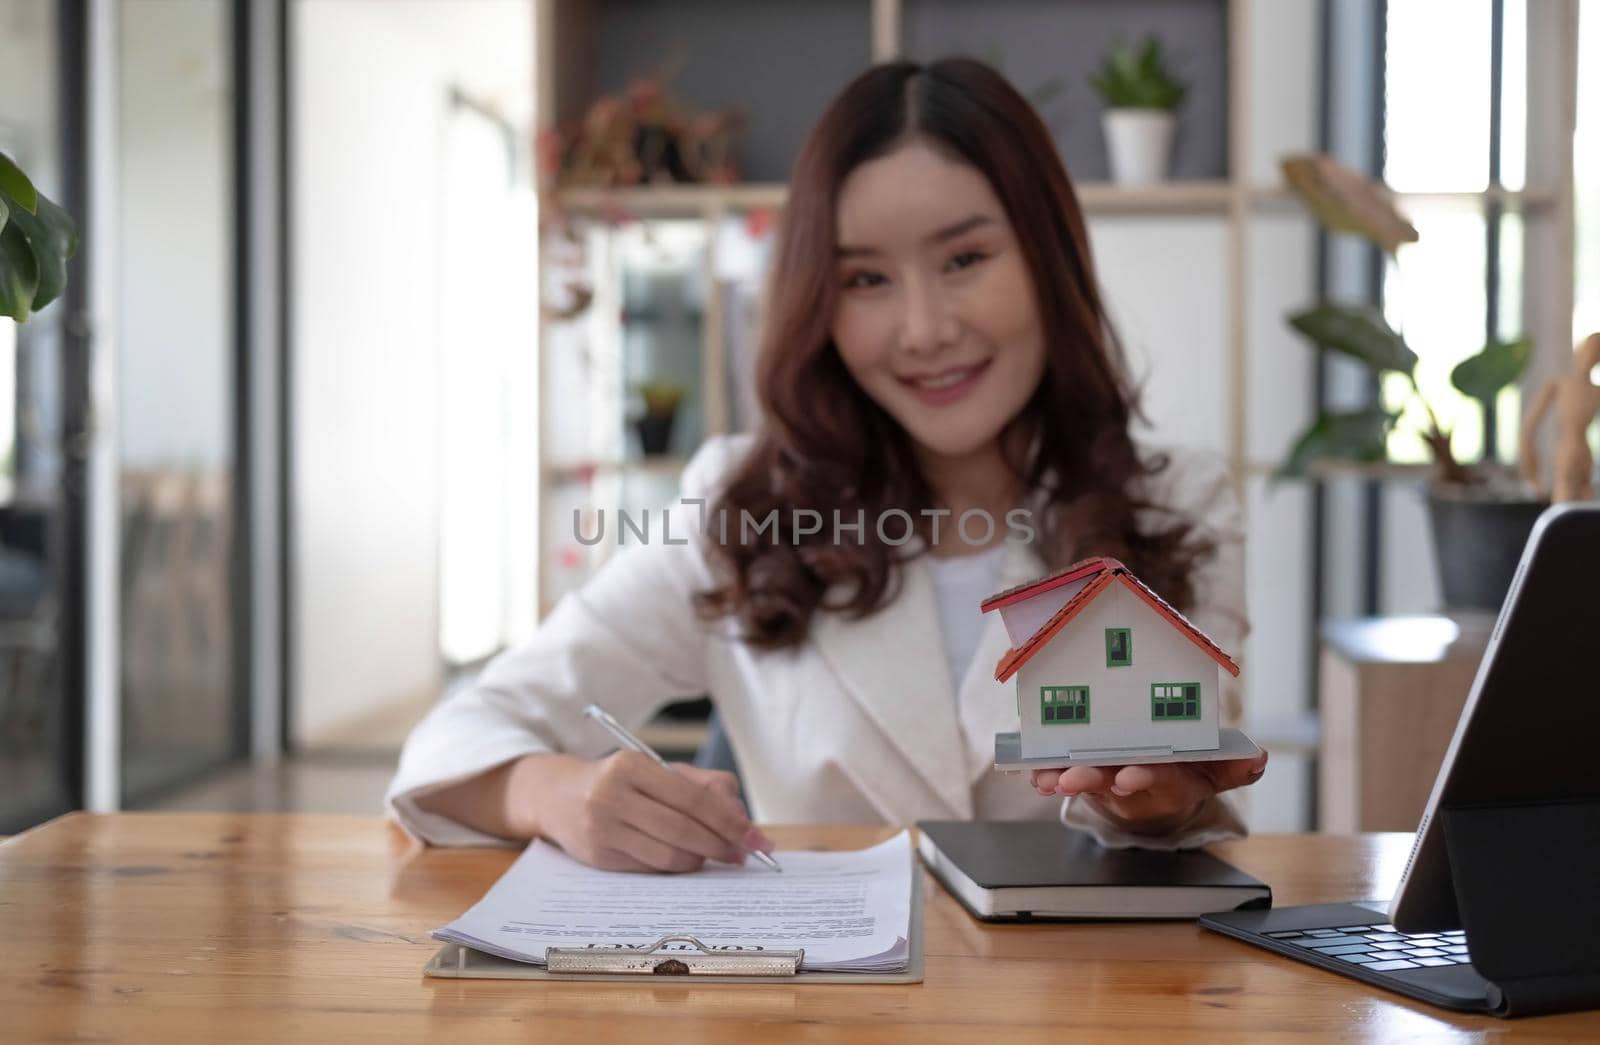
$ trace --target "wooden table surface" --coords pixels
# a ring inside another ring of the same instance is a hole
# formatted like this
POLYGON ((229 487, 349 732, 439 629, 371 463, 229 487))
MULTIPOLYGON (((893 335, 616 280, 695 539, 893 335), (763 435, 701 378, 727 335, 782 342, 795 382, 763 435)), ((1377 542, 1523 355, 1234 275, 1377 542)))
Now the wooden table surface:
MULTIPOLYGON (((1600 1013, 1502 1021, 1433 1009, 1182 923, 997 926, 977 923, 931 879, 926 895, 926 982, 919 985, 762 985, 429 980, 419 970, 437 947, 427 934, 473 904, 512 860, 511 851, 418 848, 380 819, 297 815, 177 814, 71 815, 0 844, 0 1040, 113 1042, 338 1041, 610 1041, 657 1044, 786 1040, 974 1042, 1296 1039, 1472 1041, 1509 1036, 1556 1040, 1600 1040, 1600 1013)), ((1279 905, 1384 896, 1397 884, 1410 839, 1406 835, 1277 836, 1215 846, 1218 855, 1271 882, 1279 905)), ((889 835, 885 828, 791 827, 771 829, 783 848, 863 846, 889 835)))

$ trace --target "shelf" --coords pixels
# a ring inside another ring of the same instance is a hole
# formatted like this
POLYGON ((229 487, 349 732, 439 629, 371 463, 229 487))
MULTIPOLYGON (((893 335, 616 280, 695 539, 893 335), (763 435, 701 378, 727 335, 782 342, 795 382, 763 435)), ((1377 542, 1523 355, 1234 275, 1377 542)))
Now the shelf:
POLYGON ((618 461, 614 460, 552 463, 548 465, 546 471, 551 480, 561 482, 583 481, 587 477, 604 475, 609 476, 646 475, 668 477, 679 475, 689 459, 678 455, 664 455, 618 461))
MULTIPOLYGON (((555 203, 564 210, 613 220, 703 216, 720 212, 782 207, 787 187, 779 182, 730 185, 661 185, 620 188, 570 188, 556 191, 555 203)), ((1175 180, 1144 186, 1120 186, 1109 182, 1085 181, 1075 183, 1081 205, 1088 214, 1226 214, 1237 193, 1243 192, 1248 206, 1275 207, 1293 204, 1295 198, 1285 187, 1269 185, 1249 186, 1227 180, 1175 180)))
POLYGON ((748 210, 781 206, 786 194, 786 186, 781 183, 747 183, 731 185, 704 185, 692 184, 652 185, 617 188, 565 188, 556 190, 554 197, 557 206, 568 211, 602 217, 669 217, 705 215, 721 210, 748 210))
POLYGON ((1170 181, 1141 186, 1121 186, 1106 182, 1079 182, 1076 186, 1081 205, 1087 214, 1141 214, 1148 213, 1221 214, 1227 211, 1233 200, 1234 186, 1229 181, 1170 181))
POLYGON ((1453 207, 1462 209, 1481 210, 1486 203, 1497 203, 1513 211, 1535 210, 1553 205, 1558 199, 1554 190, 1538 187, 1521 190, 1513 190, 1497 187, 1478 191, 1436 192, 1395 192, 1396 201, 1403 209, 1406 204, 1453 207))

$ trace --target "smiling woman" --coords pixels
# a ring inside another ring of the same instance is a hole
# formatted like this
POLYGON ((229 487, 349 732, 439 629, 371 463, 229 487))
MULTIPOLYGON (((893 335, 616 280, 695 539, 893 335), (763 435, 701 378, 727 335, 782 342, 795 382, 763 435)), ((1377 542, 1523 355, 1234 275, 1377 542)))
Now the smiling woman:
MULTIPOLYGON (((774 822, 911 822, 921 819, 1042 819, 1064 815, 1059 795, 1084 795, 1067 819, 1111 844, 1197 845, 1243 831, 1219 792, 1255 780, 1265 763, 1255 760, 1055 773, 1032 788, 994 772, 994 733, 1015 727, 1018 701, 992 670, 1009 645, 1005 628, 978 611, 984 596, 1089 554, 1117 556, 1230 648, 1243 637, 1241 534, 1232 489, 1214 461, 1142 451, 1128 432, 1138 401, 1103 309, 1076 195, 1040 118, 1002 77, 980 62, 878 65, 851 82, 826 110, 796 159, 778 238, 756 378, 764 422, 751 437, 709 441, 684 471, 685 508, 670 529, 691 538, 630 546, 555 609, 531 641, 496 660, 472 688, 437 708, 409 739, 390 799, 403 824, 430 842, 545 836, 586 862, 622 870, 686 870, 771 845, 753 826, 731 775, 683 767, 667 771, 628 750, 610 754, 582 713, 593 699, 631 728, 673 698, 709 693, 721 715, 755 818, 774 822)), ((1087 694, 1065 693, 1058 721, 1091 721, 1087 694)))
MULTIPOLYGON (((1128 431, 1138 403, 1101 300, 1077 195, 1040 117, 1002 77, 975 60, 949 59, 923 66, 904 61, 875 67, 847 87, 822 117, 796 161, 780 237, 757 380, 770 420, 728 487, 722 508, 762 515, 796 505, 871 519, 896 509, 913 514, 933 556, 966 550, 941 541, 927 514, 982 509, 997 519, 1033 491, 1043 495, 1041 558, 1052 568, 1095 553, 1119 557, 1181 608, 1194 602, 1191 573, 1208 551, 1181 516, 1151 521, 1138 483, 1164 470, 1163 456, 1139 454, 1128 431)), ((880 543, 841 544, 791 535, 773 544, 719 546, 734 579, 698 600, 702 614, 737 616, 747 641, 773 649, 802 642, 810 616, 836 582, 850 589, 843 611, 871 613, 890 599, 897 553, 880 543)))

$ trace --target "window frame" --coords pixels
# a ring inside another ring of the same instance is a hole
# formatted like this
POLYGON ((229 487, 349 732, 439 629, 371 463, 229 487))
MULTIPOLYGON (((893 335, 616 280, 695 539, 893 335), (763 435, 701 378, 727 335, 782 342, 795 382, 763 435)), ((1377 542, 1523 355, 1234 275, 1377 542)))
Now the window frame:
POLYGON ((1150 683, 1151 705, 1151 722, 1201 721, 1204 715, 1201 683, 1189 681, 1166 681, 1150 683), (1161 688, 1177 688, 1181 693, 1184 687, 1193 687, 1195 691, 1193 703, 1195 710, 1191 713, 1187 712, 1186 707, 1190 702, 1186 696, 1181 697, 1175 702, 1185 707, 1185 713, 1177 715, 1166 714, 1166 710, 1175 701, 1168 695, 1158 696, 1157 690, 1161 688), (1156 714, 1159 706, 1163 710, 1161 715, 1156 714))
POLYGON ((1040 725, 1085 725, 1091 722, 1091 704, 1090 687, 1086 685, 1041 685, 1040 690, 1040 725), (1083 715, 1066 718, 1052 718, 1049 713, 1057 708, 1080 708, 1083 715))
POLYGON ((1106 661, 1106 667, 1127 667, 1133 665, 1132 635, 1132 629, 1127 627, 1111 627, 1105 629, 1106 661), (1119 633, 1125 637, 1124 649, 1127 655, 1122 659, 1117 659, 1113 657, 1112 649, 1113 637, 1119 633))

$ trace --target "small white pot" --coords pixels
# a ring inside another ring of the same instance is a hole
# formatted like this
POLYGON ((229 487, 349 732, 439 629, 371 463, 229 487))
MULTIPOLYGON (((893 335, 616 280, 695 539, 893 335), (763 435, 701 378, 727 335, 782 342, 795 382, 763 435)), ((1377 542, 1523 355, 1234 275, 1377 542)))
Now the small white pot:
POLYGON ((1103 120, 1112 180, 1121 185, 1142 185, 1164 181, 1167 175, 1171 146, 1176 124, 1175 117, 1171 112, 1154 109, 1121 108, 1104 110, 1103 120))

